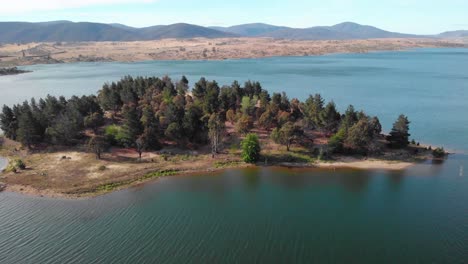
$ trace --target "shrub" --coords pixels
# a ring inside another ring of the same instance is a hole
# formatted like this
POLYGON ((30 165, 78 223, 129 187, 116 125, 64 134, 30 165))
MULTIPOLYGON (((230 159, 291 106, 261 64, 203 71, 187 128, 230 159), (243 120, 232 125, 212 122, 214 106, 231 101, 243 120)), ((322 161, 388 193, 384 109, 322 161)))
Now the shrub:
POLYGON ((8 172, 17 172, 18 170, 22 170, 26 169, 26 166, 24 162, 20 159, 16 159, 12 161, 11 160, 6 170, 8 172))
POLYGON ((445 151, 443 147, 442 148, 438 147, 439 148, 434 149, 432 152, 433 157, 440 158, 444 157, 447 153, 445 151))
POLYGON ((109 144, 114 145, 119 145, 123 146, 126 141, 126 137, 124 132, 121 126, 115 125, 110 125, 105 127, 104 131, 104 135, 105 139, 109 144))
POLYGON ((241 142, 242 150, 242 158, 245 162, 250 163, 254 163, 258 161, 260 157, 260 153, 261 149, 259 141, 258 136, 259 135, 251 133, 246 136, 246 138, 241 142))
POLYGON ((106 166, 102 165, 100 166, 99 166, 98 170, 101 171, 102 171, 106 170, 106 166))

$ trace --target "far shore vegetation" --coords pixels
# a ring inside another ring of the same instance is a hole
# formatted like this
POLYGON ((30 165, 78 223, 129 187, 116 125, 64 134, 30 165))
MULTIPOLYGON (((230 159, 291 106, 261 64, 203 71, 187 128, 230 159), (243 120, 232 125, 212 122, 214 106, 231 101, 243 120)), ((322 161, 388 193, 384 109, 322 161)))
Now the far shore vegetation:
MULTIPOLYGON (((348 156, 393 161, 414 161, 432 151, 410 139, 410 122, 405 115, 398 115, 389 135, 383 135, 379 119, 349 105, 344 113, 340 113, 333 101, 326 102, 320 94, 310 95, 306 100, 290 99, 286 93, 270 93, 257 82, 247 81, 242 85, 236 81, 229 85, 221 86, 216 82, 201 78, 190 90, 188 80, 183 76, 177 82, 167 77, 126 77, 117 82, 106 83, 96 95, 66 98, 49 96, 39 99, 33 99, 11 107, 4 105, 0 115, 0 126, 9 142, 0 153, 10 159, 5 182, 26 185, 44 189, 54 189, 66 193, 80 193, 106 191, 147 179, 186 172, 207 171, 214 169, 246 166, 247 163, 271 165, 286 163, 311 164, 320 161, 325 162, 348 156)), ((446 153, 442 147, 433 151, 434 157, 443 157, 446 153)))
POLYGON ((29 71, 21 70, 16 67, 11 67, 13 68, 0 68, 0 76, 5 75, 13 75, 25 73, 31 72, 29 71))

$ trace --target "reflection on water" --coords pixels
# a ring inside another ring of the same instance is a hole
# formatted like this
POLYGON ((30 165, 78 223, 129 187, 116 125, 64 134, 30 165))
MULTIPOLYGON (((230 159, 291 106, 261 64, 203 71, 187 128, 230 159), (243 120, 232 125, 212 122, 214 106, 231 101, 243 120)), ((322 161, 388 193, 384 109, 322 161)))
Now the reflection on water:
POLYGON ((463 155, 454 155, 441 164, 427 163, 402 171, 368 171, 345 169, 287 169, 270 167, 253 169, 228 170, 222 173, 162 178, 154 182, 92 199, 80 200, 66 200, 28 197, 11 193, 0 193, 0 255, 3 263, 51 263, 57 260, 68 263, 163 262, 220 262, 227 263, 276 262, 347 262, 374 263, 389 259, 399 262, 461 263, 468 258, 466 246, 468 210, 467 177, 459 177, 468 163, 468 158, 463 155))

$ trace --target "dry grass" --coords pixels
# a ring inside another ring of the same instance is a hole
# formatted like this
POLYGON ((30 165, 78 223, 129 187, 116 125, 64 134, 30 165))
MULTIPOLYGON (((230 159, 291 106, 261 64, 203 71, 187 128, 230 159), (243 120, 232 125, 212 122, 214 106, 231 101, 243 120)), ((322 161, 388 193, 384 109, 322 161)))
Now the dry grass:
POLYGON ((122 61, 127 62, 149 60, 217 60, 243 58, 255 58, 277 56, 301 56, 318 55, 332 53, 360 53, 383 50, 398 50, 423 47, 450 47, 467 46, 463 40, 453 39, 449 40, 431 39, 380 39, 358 40, 331 40, 315 41, 281 40, 266 38, 228 38, 214 39, 197 38, 184 40, 170 39, 147 41, 119 42, 93 42, 63 43, 59 45, 55 43, 47 43, 9 44, 0 46, 0 66, 25 65, 44 63, 51 63, 89 61, 122 61))

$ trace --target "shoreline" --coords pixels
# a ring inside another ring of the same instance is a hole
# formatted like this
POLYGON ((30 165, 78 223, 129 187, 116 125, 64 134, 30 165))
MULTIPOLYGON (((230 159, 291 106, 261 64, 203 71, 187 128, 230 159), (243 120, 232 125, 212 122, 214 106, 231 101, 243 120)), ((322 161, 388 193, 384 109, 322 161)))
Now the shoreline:
POLYGON ((261 163, 255 164, 250 164, 242 163, 235 166, 230 166, 217 168, 213 167, 178 171, 173 174, 166 176, 158 176, 145 179, 137 179, 121 184, 117 181, 108 184, 110 185, 114 184, 117 186, 106 190, 82 191, 76 191, 76 193, 69 193, 47 188, 41 189, 32 186, 19 184, 5 184, 4 192, 9 192, 34 197, 56 198, 65 199, 91 199, 115 192, 155 182, 161 178, 184 176, 193 176, 197 175, 218 173, 229 170, 239 170, 248 168, 259 169, 265 168, 282 169, 301 169, 313 171, 318 170, 335 170, 339 169, 362 170, 371 170, 400 171, 405 170, 422 163, 422 161, 426 161, 428 158, 422 159, 418 161, 391 161, 377 158, 361 159, 350 157, 340 157, 336 160, 332 161, 320 161, 312 163, 288 162, 278 162, 265 165, 261 163))
POLYGON ((0 48, 0 54, 9 55, 0 60, 0 65, 5 67, 84 62, 131 62, 154 61, 218 61, 236 59, 252 59, 282 57, 293 57, 316 56, 335 54, 354 54, 385 51, 399 51, 417 48, 468 48, 468 44, 464 40, 458 39, 435 39, 425 38, 403 39, 396 38, 391 39, 339 40, 297 40, 262 38, 219 38, 213 39, 195 38, 193 39, 169 39, 149 41, 117 42, 87 42, 65 43, 59 46, 54 43, 30 43, 19 45, 5 45, 0 48), (26 50, 23 57, 22 50, 26 50))

